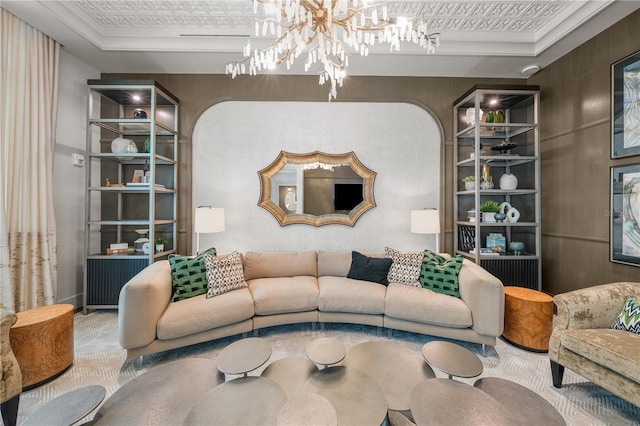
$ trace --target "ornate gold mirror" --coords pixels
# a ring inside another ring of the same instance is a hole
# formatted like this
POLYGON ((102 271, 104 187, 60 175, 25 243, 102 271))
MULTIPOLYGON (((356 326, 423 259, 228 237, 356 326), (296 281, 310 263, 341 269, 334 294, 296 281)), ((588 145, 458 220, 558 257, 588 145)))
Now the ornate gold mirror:
POLYGON ((328 154, 317 151, 305 154, 297 154, 281 151, 272 164, 258 172, 261 185, 261 193, 258 205, 270 212, 282 226, 293 224, 306 224, 316 226, 335 224, 354 226, 359 217, 368 210, 375 207, 373 185, 376 174, 361 163, 353 152, 342 154, 328 154))

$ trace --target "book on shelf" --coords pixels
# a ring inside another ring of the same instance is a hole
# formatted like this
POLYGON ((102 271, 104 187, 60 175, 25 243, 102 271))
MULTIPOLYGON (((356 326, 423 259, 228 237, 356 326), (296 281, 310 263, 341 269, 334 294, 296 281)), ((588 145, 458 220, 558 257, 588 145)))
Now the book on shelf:
POLYGON ((111 243, 109 248, 113 250, 123 249, 127 249, 128 247, 128 243, 124 242, 126 243, 111 243))
POLYGON ((106 250, 106 254, 109 255, 122 254, 126 254, 133 253, 134 250, 133 247, 128 247, 124 248, 120 248, 116 249, 109 248, 106 250))
MULTIPOLYGON (((480 255, 487 255, 496 256, 500 256, 500 253, 498 252, 493 251, 493 249, 491 248, 480 248, 480 255)), ((476 249, 474 248, 469 251, 470 254, 476 254, 476 249)))

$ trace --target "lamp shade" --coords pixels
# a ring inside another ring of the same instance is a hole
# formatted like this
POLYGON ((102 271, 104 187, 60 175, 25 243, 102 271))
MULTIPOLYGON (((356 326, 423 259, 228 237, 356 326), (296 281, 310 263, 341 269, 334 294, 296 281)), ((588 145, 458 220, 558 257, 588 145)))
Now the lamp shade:
POLYGON ((422 210, 411 210, 411 233, 428 234, 439 234, 440 230, 439 211, 436 209, 426 209, 422 210))
POLYGON ((194 233, 215 233, 225 231, 225 212, 223 208, 214 208, 206 206, 196 207, 194 221, 194 233))

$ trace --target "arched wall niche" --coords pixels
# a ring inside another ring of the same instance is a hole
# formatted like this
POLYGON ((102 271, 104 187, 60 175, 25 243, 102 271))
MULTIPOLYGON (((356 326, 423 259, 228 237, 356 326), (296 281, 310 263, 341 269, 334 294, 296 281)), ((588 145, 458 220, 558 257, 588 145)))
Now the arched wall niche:
POLYGON ((255 101, 232 100, 217 103, 205 109, 195 122, 192 134, 191 187, 192 209, 203 204, 226 208, 226 232, 201 236, 201 247, 215 246, 219 252, 240 251, 338 250, 384 251, 385 245, 405 250, 435 249, 435 236, 410 234, 410 210, 442 206, 443 144, 444 138, 441 123, 425 108, 404 102, 339 102, 255 101), (335 225, 316 227, 305 225, 291 225, 283 228, 267 211, 257 205, 260 194, 258 171, 269 165, 280 151, 303 153, 315 151, 337 154, 354 151, 362 163, 377 173, 374 186, 374 193, 377 206, 363 215, 354 227, 335 225))

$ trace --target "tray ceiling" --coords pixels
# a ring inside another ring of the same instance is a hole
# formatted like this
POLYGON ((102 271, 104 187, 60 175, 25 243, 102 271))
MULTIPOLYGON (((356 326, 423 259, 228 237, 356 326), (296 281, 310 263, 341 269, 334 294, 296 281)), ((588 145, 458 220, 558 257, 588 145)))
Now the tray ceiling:
MULTIPOLYGON (((3 7, 62 43, 69 52, 103 72, 138 72, 223 73, 227 61, 241 58, 242 46, 250 36, 256 45, 269 45, 271 38, 254 36, 254 20, 263 18, 260 9, 254 14, 252 0, 193 0, 185 1, 151 0, 127 1, 79 0, 75 1, 3 1, 3 7)), ((389 15, 426 20, 430 30, 441 33, 437 54, 428 56, 413 44, 402 44, 400 53, 390 53, 382 44, 366 59, 354 55, 348 71, 353 75, 426 75, 522 77, 522 68, 534 64, 543 67, 617 21, 640 7, 640 2, 604 0, 565 0, 387 1, 389 15)), ((289 73, 303 73, 295 68, 289 73)))

